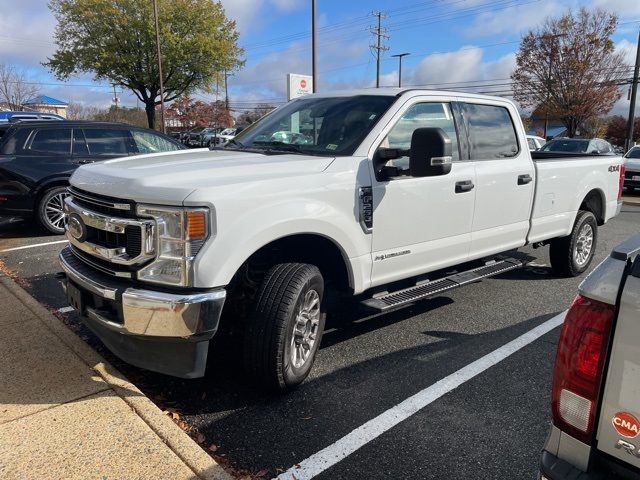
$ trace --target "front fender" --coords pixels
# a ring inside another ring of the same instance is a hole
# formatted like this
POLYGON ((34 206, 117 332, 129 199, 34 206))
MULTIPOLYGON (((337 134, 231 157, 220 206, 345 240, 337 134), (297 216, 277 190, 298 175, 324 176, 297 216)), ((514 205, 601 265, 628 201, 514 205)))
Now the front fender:
MULTIPOLYGON (((235 208, 235 215, 231 213, 229 207, 216 206, 217 216, 217 232, 214 238, 208 242, 197 257, 195 286, 208 288, 227 285, 240 267, 252 254, 273 241, 298 234, 314 234, 332 241, 340 250, 348 270, 351 287, 357 292, 366 288, 364 284, 369 277, 371 265, 370 260, 371 237, 363 232, 353 210, 345 211, 325 202, 311 201, 307 198, 297 197, 246 209, 235 208)), ((352 205, 354 200, 350 198, 352 205)))

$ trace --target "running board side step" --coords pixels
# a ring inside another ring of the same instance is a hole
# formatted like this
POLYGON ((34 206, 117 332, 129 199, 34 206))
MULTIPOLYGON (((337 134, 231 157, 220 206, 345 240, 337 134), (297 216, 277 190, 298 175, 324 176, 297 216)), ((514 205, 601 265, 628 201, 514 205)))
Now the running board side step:
POLYGON ((393 292, 385 292, 375 295, 371 298, 363 301, 363 305, 378 312, 382 312, 397 308, 471 283, 525 266, 526 262, 512 258, 506 258, 495 261, 489 262, 483 266, 431 281, 393 292))

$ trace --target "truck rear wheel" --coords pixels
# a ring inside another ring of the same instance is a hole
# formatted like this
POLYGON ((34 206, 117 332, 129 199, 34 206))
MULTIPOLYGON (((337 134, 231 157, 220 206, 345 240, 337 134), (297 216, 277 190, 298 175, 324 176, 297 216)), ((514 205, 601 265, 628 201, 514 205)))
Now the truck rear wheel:
POLYGON ((580 275, 588 268, 593 258, 596 249, 597 241, 597 222, 595 216, 590 211, 579 211, 571 233, 569 236, 556 239, 551 242, 550 249, 550 259, 553 272, 561 276, 571 277, 580 275))
POLYGON ((311 370, 321 339, 325 322, 325 312, 323 300, 324 290, 324 280, 317 266, 299 263, 285 263, 276 265, 267 272, 256 297, 255 307, 246 327, 244 346, 244 361, 246 370, 271 389, 284 390, 292 388, 303 382, 311 370))

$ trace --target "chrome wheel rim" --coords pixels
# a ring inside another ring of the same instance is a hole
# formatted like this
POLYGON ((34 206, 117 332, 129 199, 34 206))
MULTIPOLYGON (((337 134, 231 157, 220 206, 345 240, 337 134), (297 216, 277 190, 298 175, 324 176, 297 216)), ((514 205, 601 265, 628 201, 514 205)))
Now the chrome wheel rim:
POLYGON ((296 315, 293 333, 291 337, 290 352, 291 361, 294 367, 300 368, 307 362, 310 357, 317 340, 318 330, 320 319, 320 297, 316 290, 313 289, 306 292, 304 299, 296 315))
POLYGON ((45 212, 46 218, 50 226, 59 230, 64 230, 64 220, 65 216, 64 209, 64 201, 68 194, 64 193, 59 193, 54 195, 50 198, 45 206, 45 212))
POLYGON ((578 266, 584 266, 588 261, 591 255, 593 246, 594 234, 592 226, 586 223, 580 230, 574 251, 574 260, 578 266))

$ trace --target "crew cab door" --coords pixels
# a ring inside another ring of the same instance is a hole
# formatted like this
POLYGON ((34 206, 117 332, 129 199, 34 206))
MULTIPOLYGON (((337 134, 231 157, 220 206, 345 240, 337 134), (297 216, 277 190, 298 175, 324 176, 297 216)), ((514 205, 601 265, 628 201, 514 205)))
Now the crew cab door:
POLYGON ((373 222, 372 257, 372 286, 383 284, 463 262, 467 259, 470 246, 475 193, 475 170, 473 165, 461 160, 459 136, 454 110, 448 99, 433 97, 415 97, 405 104, 379 137, 383 139, 377 146, 377 153, 382 148, 410 149, 413 132, 418 128, 441 128, 452 141, 452 167, 449 173, 437 176, 413 177, 409 175, 409 157, 405 156, 386 162, 380 161, 378 153, 374 154, 372 165, 373 222))
POLYGON ((626 280, 620 302, 620 307, 614 331, 608 370, 604 379, 605 383, 597 433, 598 449, 640 469, 640 255, 626 280))
POLYGON ((535 170, 517 112, 513 106, 508 103, 483 104, 466 101, 461 104, 465 129, 468 133, 470 161, 475 165, 476 178, 475 199, 475 208, 473 219, 470 258, 479 258, 525 245, 529 229, 535 182, 535 170))

